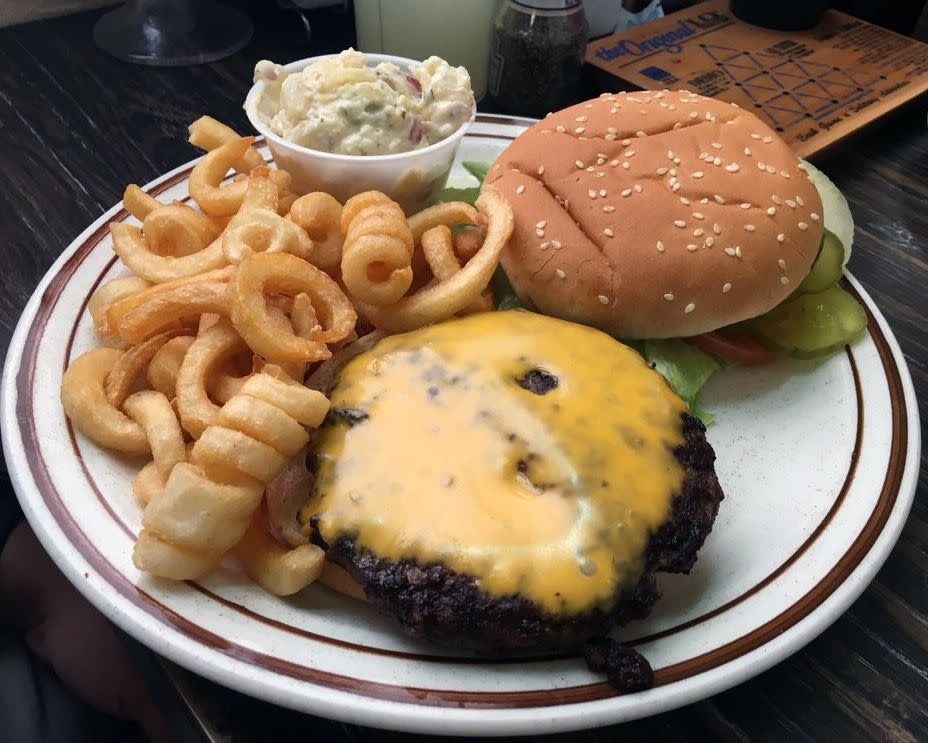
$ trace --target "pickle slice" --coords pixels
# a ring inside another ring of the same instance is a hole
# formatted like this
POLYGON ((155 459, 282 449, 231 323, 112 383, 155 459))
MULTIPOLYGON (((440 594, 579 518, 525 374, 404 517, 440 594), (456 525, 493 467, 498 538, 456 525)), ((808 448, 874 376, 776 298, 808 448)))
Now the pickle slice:
POLYGON ((858 339, 866 329, 867 319, 864 309, 853 297, 841 288, 835 286, 820 292, 802 295, 787 301, 751 322, 752 329, 764 341, 778 350, 797 358, 807 359, 818 358, 830 355, 858 339))
POLYGON ((794 297, 805 294, 821 292, 835 285, 842 275, 844 252, 843 246, 836 236, 826 229, 824 232, 819 252, 811 268, 809 273, 794 292, 794 297))

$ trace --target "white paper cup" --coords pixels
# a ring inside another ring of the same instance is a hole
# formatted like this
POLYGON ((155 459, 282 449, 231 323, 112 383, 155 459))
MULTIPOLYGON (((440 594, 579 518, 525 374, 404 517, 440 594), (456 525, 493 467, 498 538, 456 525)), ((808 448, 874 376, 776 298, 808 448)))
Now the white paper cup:
MULTIPOLYGON (((245 100, 244 108, 253 127, 263 135, 278 167, 292 174, 294 192, 325 191, 343 202, 354 194, 369 190, 382 191, 399 203, 409 215, 424 207, 433 193, 444 187, 462 137, 475 118, 476 112, 450 136, 424 148, 402 153, 383 155, 344 155, 315 150, 291 142, 270 131, 257 114, 263 102, 266 81, 259 81, 250 90, 245 100)), ((389 55, 367 54, 367 60, 371 66, 384 62, 392 62, 405 72, 418 61, 389 55)), ((287 73, 297 72, 315 61, 336 55, 326 55, 296 61, 284 66, 287 73)))

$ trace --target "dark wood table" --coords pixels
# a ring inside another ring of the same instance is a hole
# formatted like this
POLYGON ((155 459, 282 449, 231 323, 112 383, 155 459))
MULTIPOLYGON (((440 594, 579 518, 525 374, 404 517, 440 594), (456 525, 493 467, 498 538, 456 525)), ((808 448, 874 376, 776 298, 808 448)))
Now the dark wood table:
MULTIPOLYGON (((244 131, 248 128, 240 105, 256 60, 264 57, 286 60, 342 49, 353 41, 352 19, 338 11, 317 11, 311 16, 313 36, 308 41, 300 18, 264 3, 256 17, 256 37, 243 51, 219 63, 194 68, 166 69, 138 67, 114 61, 95 48, 90 37, 95 13, 0 30, 0 277, 0 352, 4 357, 17 318, 41 276, 71 239, 120 198, 126 182, 144 183, 196 155, 186 141, 186 125, 204 111, 244 131)), ((924 459, 913 514, 886 565, 856 604, 825 633, 787 661, 740 687, 673 712, 618 727, 548 738, 566 740, 928 740, 928 471, 924 459)), ((924 101, 917 103, 821 160, 851 202, 858 226, 851 268, 889 319, 908 361, 920 401, 923 438, 928 414, 928 138, 924 101)), ((170 675, 213 734, 241 741, 303 737, 310 740, 423 740, 427 738, 359 728, 292 713, 237 695, 175 668, 170 675)))

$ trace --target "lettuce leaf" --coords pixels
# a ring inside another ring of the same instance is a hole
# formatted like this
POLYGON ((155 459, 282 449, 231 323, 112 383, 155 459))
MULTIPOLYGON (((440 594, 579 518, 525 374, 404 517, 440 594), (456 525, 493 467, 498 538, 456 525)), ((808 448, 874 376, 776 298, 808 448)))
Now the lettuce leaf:
POLYGON ((465 161, 461 164, 467 172, 471 174, 482 185, 490 167, 490 163, 471 161, 465 161))
POLYGON ((712 414, 702 409, 699 400, 700 393, 704 385, 713 374, 723 368, 723 364, 716 358, 678 339, 665 339, 661 340, 645 340, 643 356, 666 380, 675 393, 689 405, 691 413, 708 425, 715 418, 712 414))
POLYGON ((482 184, 490 167, 490 163, 470 161, 464 161, 461 166, 479 182, 477 187, 447 187, 434 194, 430 200, 431 204, 453 201, 462 201, 473 205, 479 195, 482 184))
POLYGON ((498 264, 491 280, 492 291, 497 303, 497 308, 499 311, 520 308, 522 305, 511 284, 501 264, 498 264))

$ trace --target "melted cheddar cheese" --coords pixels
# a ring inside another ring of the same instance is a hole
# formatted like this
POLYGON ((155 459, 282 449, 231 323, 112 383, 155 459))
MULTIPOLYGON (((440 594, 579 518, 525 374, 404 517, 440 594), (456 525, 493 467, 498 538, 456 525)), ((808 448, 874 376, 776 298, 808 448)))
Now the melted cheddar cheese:
POLYGON ((683 443, 681 415, 686 406, 638 354, 597 330, 523 311, 485 313, 388 338, 347 364, 330 391, 332 413, 313 446, 317 474, 312 495, 300 515, 305 524, 311 519, 326 543, 345 535, 382 558, 437 562, 476 578, 481 589, 495 596, 522 595, 552 613, 576 613, 612 604, 616 589, 632 584, 640 574, 648 538, 668 518, 673 497, 680 492, 684 473, 672 450, 683 443))

